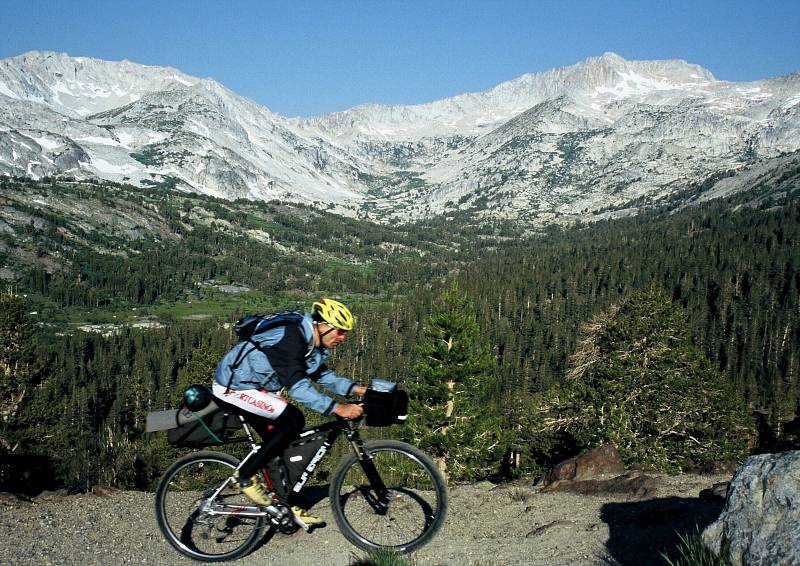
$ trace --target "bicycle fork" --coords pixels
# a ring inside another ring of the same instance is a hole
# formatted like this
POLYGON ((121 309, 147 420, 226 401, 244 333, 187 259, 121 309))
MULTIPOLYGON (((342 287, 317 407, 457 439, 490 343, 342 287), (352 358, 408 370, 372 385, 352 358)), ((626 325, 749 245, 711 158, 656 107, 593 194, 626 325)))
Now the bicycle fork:
POLYGON ((350 441, 353 447, 360 465, 372 489, 364 492, 362 494, 368 504, 372 507, 376 514, 384 515, 388 512, 389 506, 389 491, 385 485, 376 467, 372 456, 365 448, 362 441, 350 438, 350 441))

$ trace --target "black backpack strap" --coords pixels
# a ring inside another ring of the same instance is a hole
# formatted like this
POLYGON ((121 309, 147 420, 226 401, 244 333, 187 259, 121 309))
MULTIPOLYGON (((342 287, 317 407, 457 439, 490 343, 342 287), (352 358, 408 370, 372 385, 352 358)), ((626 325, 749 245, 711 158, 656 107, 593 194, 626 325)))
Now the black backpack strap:
POLYGON ((263 351, 263 349, 256 343, 251 340, 245 341, 253 346, 249 351, 246 346, 241 348, 239 353, 232 364, 229 367, 232 371, 238 369, 238 368, 247 356, 255 350, 263 351))

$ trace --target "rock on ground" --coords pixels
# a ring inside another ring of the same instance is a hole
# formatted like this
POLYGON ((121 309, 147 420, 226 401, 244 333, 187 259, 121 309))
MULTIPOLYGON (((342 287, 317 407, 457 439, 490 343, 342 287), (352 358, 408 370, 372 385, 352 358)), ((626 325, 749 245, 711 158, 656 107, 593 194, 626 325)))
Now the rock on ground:
POLYGON ((586 480, 595 480, 619 476, 627 472, 623 461, 616 447, 610 444, 606 444, 593 449, 583 454, 564 461, 555 466, 544 478, 545 486, 559 481, 586 480))
POLYGON ((728 490, 728 499, 720 518, 703 532, 703 540, 718 556, 725 547, 725 553, 733 565, 754 564, 784 565, 788 566, 800 564, 800 450, 775 454, 767 454, 751 457, 736 472, 728 490))

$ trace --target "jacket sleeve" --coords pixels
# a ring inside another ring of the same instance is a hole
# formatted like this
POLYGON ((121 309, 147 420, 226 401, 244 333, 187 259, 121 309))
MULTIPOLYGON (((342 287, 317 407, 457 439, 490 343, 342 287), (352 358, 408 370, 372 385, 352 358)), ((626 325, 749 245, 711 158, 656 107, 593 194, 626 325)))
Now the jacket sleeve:
POLYGON ((331 399, 314 388, 311 382, 316 382, 334 393, 346 396, 350 394, 355 384, 348 379, 339 376, 323 364, 316 372, 307 378, 300 381, 289 390, 289 394, 299 402, 310 408, 327 416, 335 409, 338 403, 331 399))
POLYGON ((311 380, 307 378, 303 378, 292 386, 288 391, 289 395, 298 402, 307 407, 326 416, 333 411, 337 404, 334 400, 317 390, 312 384, 311 380))
POLYGON ((327 389, 339 395, 346 396, 350 395, 355 384, 350 380, 340 376, 322 364, 317 376, 314 377, 315 381, 327 389))
POLYGON ((316 389, 307 375, 305 356, 307 349, 307 343, 299 327, 292 324, 286 326, 283 337, 275 345, 264 349, 265 353, 282 386, 286 387, 290 396, 298 402, 312 410, 327 416, 336 407, 336 402, 316 389))

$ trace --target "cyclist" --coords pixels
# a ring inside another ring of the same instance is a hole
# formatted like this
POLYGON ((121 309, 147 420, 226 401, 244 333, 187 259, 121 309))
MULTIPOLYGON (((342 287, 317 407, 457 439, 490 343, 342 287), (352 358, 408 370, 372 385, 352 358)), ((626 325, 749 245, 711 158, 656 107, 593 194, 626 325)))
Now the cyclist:
MULTIPOLYGON (((241 342, 225 355, 216 368, 212 391, 217 402, 242 415, 263 440, 260 451, 243 463, 234 479, 243 493, 255 503, 266 507, 273 502, 273 494, 268 492, 259 473, 271 459, 280 455, 290 442, 298 438, 305 424, 303 413, 278 393, 283 390, 295 401, 323 415, 335 414, 346 419, 355 419, 363 414, 361 404, 340 404, 314 387, 313 382, 339 395, 363 395, 367 388, 335 374, 323 362, 337 346, 343 342, 354 325, 354 319, 349 309, 339 301, 323 298, 313 304, 311 310, 265 332, 260 340, 261 348, 257 350, 246 342, 241 342), (243 356, 243 347, 251 350, 243 356)), ((291 506, 294 515, 309 526, 321 524, 321 519, 296 506, 291 506)))

